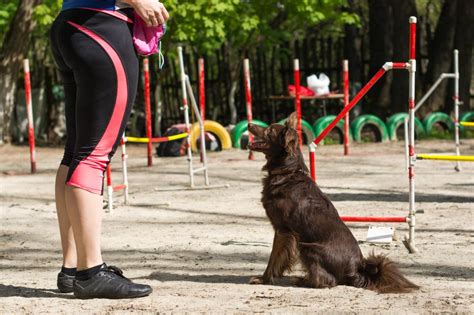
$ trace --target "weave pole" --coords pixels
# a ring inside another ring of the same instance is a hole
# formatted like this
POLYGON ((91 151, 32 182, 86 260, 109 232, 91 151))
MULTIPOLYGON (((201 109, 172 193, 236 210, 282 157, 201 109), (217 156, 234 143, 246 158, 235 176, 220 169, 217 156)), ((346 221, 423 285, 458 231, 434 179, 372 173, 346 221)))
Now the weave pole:
POLYGON ((30 150, 30 159, 31 173, 36 173, 36 159, 35 140, 34 125, 32 105, 31 85, 30 74, 29 60, 24 58, 24 77, 25 91, 26 105, 28 124, 28 138, 30 150))
POLYGON ((300 70, 299 61, 298 59, 294 59, 294 72, 295 94, 295 109, 297 113, 297 131, 299 140, 300 148, 302 147, 302 140, 301 113, 301 109, 300 88, 300 70))
POLYGON ((126 139, 125 135, 121 138, 120 145, 122 153, 121 155, 122 165, 122 175, 123 180, 122 184, 113 187, 112 179, 112 175, 111 164, 110 162, 106 170, 107 184, 108 209, 111 214, 113 211, 113 192, 123 190, 124 192, 124 204, 127 205, 129 204, 129 189, 127 167, 127 160, 128 156, 126 152, 126 139))
MULTIPOLYGON (((343 60, 343 83, 344 103, 344 107, 348 106, 349 104, 349 69, 348 60, 343 60)), ((350 136, 349 125, 349 112, 347 112, 345 116, 344 123, 344 155, 349 155, 350 136)))
POLYGON ((146 136, 149 140, 147 147, 147 166, 151 167, 153 162, 152 159, 152 140, 151 142, 152 136, 151 112, 150 89, 150 81, 149 66, 149 62, 148 58, 143 59, 144 82, 144 97, 145 103, 146 125, 146 136))
MULTIPOLYGON (((459 96, 459 52, 456 48, 453 53, 454 55, 454 76, 455 74, 454 83, 454 94, 453 98, 454 102, 454 117, 455 151, 457 156, 460 156, 460 133, 459 110, 460 103, 459 96)), ((456 161, 455 170, 459 172, 461 169, 460 161, 456 161)))
POLYGON ((408 216, 409 234, 404 241, 405 245, 411 253, 417 252, 415 245, 415 216, 416 212, 415 197, 415 163, 416 159, 415 150, 415 88, 416 62, 416 25, 417 21, 416 17, 409 17, 410 28, 409 47, 410 48, 409 57, 409 91, 408 105, 409 121, 409 140, 408 144, 409 160, 408 172, 409 188, 409 212, 408 216))
POLYGON ((200 113, 203 121, 205 121, 205 73, 204 60, 203 58, 199 58, 198 63, 199 83, 199 103, 200 113))
MULTIPOLYGON (((246 103, 246 108, 247 118, 248 124, 251 124, 253 120, 252 111, 252 104, 251 85, 250 72, 249 59, 244 59, 244 83, 245 87, 246 103)), ((254 139, 254 135, 249 132, 248 135, 248 143, 252 143, 254 139)), ((253 151, 249 149, 249 154, 248 158, 249 160, 253 160, 254 158, 253 151)))

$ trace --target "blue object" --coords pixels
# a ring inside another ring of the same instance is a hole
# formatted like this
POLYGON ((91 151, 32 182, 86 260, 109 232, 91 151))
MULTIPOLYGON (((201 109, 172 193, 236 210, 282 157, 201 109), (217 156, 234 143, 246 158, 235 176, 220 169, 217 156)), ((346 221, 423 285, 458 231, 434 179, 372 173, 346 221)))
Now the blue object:
POLYGON ((101 9, 110 10, 114 10, 116 9, 115 5, 116 1, 114 0, 63 0, 62 9, 62 10, 66 10, 71 9, 84 7, 89 8, 101 9))

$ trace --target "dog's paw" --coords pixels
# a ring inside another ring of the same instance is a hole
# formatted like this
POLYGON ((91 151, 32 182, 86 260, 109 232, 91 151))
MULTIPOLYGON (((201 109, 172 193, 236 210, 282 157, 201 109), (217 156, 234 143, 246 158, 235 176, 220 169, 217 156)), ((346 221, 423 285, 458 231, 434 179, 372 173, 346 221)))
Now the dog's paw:
POLYGON ((263 276, 254 276, 250 278, 249 283, 250 284, 265 284, 266 282, 264 280, 263 276))

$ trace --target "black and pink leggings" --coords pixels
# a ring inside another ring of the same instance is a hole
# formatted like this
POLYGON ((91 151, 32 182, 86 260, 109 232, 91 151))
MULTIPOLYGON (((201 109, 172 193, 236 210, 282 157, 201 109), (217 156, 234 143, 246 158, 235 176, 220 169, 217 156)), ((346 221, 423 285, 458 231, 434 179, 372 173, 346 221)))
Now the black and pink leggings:
POLYGON ((66 184, 97 194, 103 194, 103 179, 105 170, 119 143, 126 126, 136 94, 138 78, 138 60, 133 45, 131 32, 132 22, 126 14, 130 15, 131 11, 101 11, 90 9, 73 9, 60 12, 54 23, 51 30, 52 50, 64 85, 65 93, 67 140, 64 154, 61 164, 69 167, 66 184))

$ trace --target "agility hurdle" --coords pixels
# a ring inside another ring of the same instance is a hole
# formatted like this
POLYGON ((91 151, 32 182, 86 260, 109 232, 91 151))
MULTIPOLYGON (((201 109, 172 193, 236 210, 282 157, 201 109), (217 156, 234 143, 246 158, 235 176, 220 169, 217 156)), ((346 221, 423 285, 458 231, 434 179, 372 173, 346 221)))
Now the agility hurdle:
MULTIPOLYGON (((244 59, 244 84, 245 88, 246 104, 246 108, 247 120, 248 124, 252 123, 253 118, 252 113, 252 100, 251 87, 250 72, 249 59, 245 58, 247 59, 244 59)), ((254 136, 249 131, 248 136, 248 143, 249 143, 253 142, 254 136)), ((253 160, 254 158, 253 151, 249 149, 249 154, 248 158, 249 160, 253 160)))
POLYGON ((474 127, 474 122, 460 122, 460 125, 466 127, 474 127))
POLYGON ((32 105, 31 84, 30 77, 30 73, 29 60, 25 58, 23 63, 24 69, 24 77, 25 93, 27 114, 28 124, 28 137, 30 152, 30 163, 31 173, 36 173, 36 157, 35 140, 34 125, 32 105))
MULTIPOLYGON (((294 74, 295 96, 295 110, 297 113, 297 130, 299 139, 300 147, 302 147, 302 128, 301 121, 302 117, 301 104, 301 99, 300 68, 299 59, 294 59, 294 74)), ((349 106, 349 67, 348 60, 343 60, 342 64, 343 74, 343 101, 344 107, 349 106)), ((344 149, 344 155, 349 155, 350 134, 349 127, 349 115, 348 111, 344 118, 344 133, 343 137, 344 149)))
POLYGON ((126 145, 125 136, 123 136, 120 142, 121 151, 122 169, 122 173, 123 179, 122 184, 113 186, 112 182, 111 167, 111 163, 108 165, 106 174, 107 178, 107 189, 108 205, 108 209, 109 213, 113 213, 113 193, 117 191, 124 190, 124 204, 127 205, 129 204, 129 188, 128 181, 127 164, 127 160, 128 156, 126 152, 126 145))
POLYGON ((415 160, 414 139, 414 119, 415 97, 416 51, 416 17, 410 17, 409 21, 410 25, 409 48, 409 58, 408 62, 386 62, 361 90, 357 94, 343 109, 338 115, 323 131, 309 146, 310 173, 313 180, 316 181, 316 173, 315 152, 318 145, 336 125, 339 121, 345 117, 348 113, 366 94, 385 73, 391 70, 408 70, 409 76, 409 97, 408 101, 409 113, 409 139, 408 148, 410 159, 408 168, 409 186, 409 205, 408 216, 404 217, 340 217, 347 222, 382 222, 399 223, 404 222, 408 223, 409 229, 409 235, 404 239, 404 244, 411 253, 417 252, 415 245, 415 198, 414 165, 415 160))

